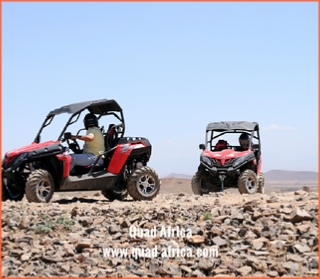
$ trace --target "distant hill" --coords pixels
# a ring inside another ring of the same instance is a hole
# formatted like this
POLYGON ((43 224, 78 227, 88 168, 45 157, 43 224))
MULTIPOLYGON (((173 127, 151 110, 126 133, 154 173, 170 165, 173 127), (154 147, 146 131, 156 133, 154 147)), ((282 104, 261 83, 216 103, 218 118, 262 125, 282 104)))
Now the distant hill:
POLYGON ((317 172, 309 171, 294 171, 276 170, 272 170, 267 172, 266 171, 265 176, 266 180, 271 181, 288 181, 286 180, 293 181, 303 181, 318 180, 318 174, 317 172))
POLYGON ((164 178, 177 178, 188 179, 192 179, 192 175, 180 174, 174 173, 172 173, 168 175, 164 178))
MULTIPOLYGON (((264 174, 267 181, 318 181, 318 172, 310 171, 296 171, 276 170, 272 170, 270 171, 264 173, 264 174)), ((174 178, 187 179, 191 179, 192 175, 173 173, 172 173, 168 175, 163 178, 174 178)))

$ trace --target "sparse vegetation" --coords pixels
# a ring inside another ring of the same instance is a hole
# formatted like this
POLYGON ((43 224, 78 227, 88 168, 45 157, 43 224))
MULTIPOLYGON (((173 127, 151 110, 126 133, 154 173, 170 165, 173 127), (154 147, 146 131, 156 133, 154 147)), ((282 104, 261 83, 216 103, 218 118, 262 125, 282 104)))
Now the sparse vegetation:
POLYGON ((142 208, 139 204, 139 206, 133 206, 133 211, 132 209, 131 216, 133 217, 137 215, 135 214, 142 214, 144 211, 143 206, 142 208))
POLYGON ((204 220, 206 221, 207 220, 211 220, 212 219, 212 215, 209 211, 205 211, 203 214, 204 220))
POLYGON ((75 221, 71 219, 66 218, 61 216, 57 219, 56 220, 50 219, 50 217, 42 214, 40 218, 44 221, 32 227, 36 232, 37 233, 46 233, 56 228, 67 230, 71 230, 73 225, 75 224, 75 221))

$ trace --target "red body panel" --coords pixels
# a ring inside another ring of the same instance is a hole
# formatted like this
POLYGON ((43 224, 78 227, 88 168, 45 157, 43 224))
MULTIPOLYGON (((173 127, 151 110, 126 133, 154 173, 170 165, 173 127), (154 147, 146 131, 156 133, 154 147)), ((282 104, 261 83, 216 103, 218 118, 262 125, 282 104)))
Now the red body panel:
MULTIPOLYGON (((205 156, 212 158, 219 162, 222 166, 226 163, 227 163, 231 160, 240 157, 245 156, 251 152, 253 152, 251 150, 241 151, 236 151, 232 149, 225 149, 221 151, 217 152, 213 152, 206 149, 207 150, 204 150, 202 154, 205 156)), ((259 164, 257 170, 257 174, 259 174, 261 170, 262 162, 262 157, 260 156, 259 164)), ((256 164, 256 160, 254 160, 254 164, 256 164)))
POLYGON ((126 162, 133 149, 145 147, 146 145, 142 142, 133 142, 131 143, 121 144, 117 146, 117 147, 114 152, 108 167, 107 171, 113 174, 119 174, 121 170, 126 162))
POLYGON ((63 161, 64 165, 63 172, 63 177, 65 177, 69 176, 71 163, 72 159, 68 152, 66 152, 62 154, 57 154, 56 157, 57 157, 59 161, 63 161))
POLYGON ((222 166, 223 165, 227 162, 238 157, 240 157, 245 156, 251 152, 250 150, 242 151, 236 151, 232 149, 224 149, 224 150, 217 152, 213 152, 208 150, 204 150, 203 153, 204 156, 207 156, 214 159, 220 161, 222 166))

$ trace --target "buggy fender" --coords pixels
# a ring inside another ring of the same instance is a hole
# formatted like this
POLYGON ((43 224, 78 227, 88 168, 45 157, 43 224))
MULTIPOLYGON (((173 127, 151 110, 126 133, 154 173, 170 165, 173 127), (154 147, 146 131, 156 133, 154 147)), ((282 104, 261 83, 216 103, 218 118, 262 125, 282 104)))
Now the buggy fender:
POLYGON ((38 144, 32 143, 31 145, 16 149, 5 154, 5 160, 3 160, 2 166, 4 167, 6 172, 10 172, 18 168, 22 164, 28 161, 36 160, 51 156, 52 155, 57 154, 62 152, 63 148, 58 141, 56 142, 49 142, 49 141, 42 144, 38 144))
POLYGON ((116 148, 110 161, 107 171, 111 173, 116 174, 120 173, 128 158, 133 150, 146 147, 145 143, 141 141, 137 142, 135 142, 123 144, 119 144, 116 148))
POLYGON ((48 141, 41 143, 37 143, 33 142, 29 145, 25 146, 6 152, 6 157, 14 157, 23 153, 28 153, 29 151, 29 155, 27 156, 33 156, 40 153, 49 153, 58 149, 59 151, 60 149, 60 141, 48 141))

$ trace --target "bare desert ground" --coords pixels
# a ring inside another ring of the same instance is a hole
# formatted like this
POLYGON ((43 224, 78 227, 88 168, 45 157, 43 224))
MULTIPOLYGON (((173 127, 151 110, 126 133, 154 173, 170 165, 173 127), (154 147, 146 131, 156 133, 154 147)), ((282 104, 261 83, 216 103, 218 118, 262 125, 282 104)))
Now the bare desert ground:
POLYGON ((99 191, 55 193, 50 203, 46 204, 28 203, 25 197, 21 202, 6 201, 2 203, 2 277, 65 277, 73 278, 88 277, 112 278, 139 277, 164 277, 169 278, 194 277, 267 277, 271 278, 286 277, 310 277, 318 278, 318 194, 316 181, 271 181, 266 184, 266 194, 240 195, 237 189, 228 189, 222 193, 212 193, 202 196, 192 195, 190 178, 161 178, 162 183, 159 195, 153 201, 134 201, 129 197, 123 201, 108 201, 99 191), (137 236, 132 235, 132 228, 142 234, 137 236), (312 191, 306 192, 301 189, 308 185, 312 191), (161 235, 163 230, 172 232, 161 235))
MULTIPOLYGON (((313 180, 303 181, 284 181, 278 180, 280 181, 272 181, 266 182, 265 189, 265 193, 268 194, 273 193, 271 192, 280 193, 294 191, 302 189, 304 186, 308 186, 312 192, 318 192, 318 182, 313 180)), ((172 177, 173 178, 162 178, 161 181, 162 182, 161 187, 161 193, 165 194, 176 193, 183 193, 192 194, 191 185, 191 179, 180 178, 176 178, 172 177)), ((238 193, 238 188, 231 188, 226 191, 233 193, 238 193)))
POLYGON ((186 194, 190 182, 185 180, 164 179, 164 191, 180 191, 180 193, 160 194, 152 201, 133 201, 129 196, 127 200, 110 202, 97 192, 67 193, 56 193, 49 204, 28 203, 25 199, 20 202, 7 201, 2 203, 2 277, 25 277, 30 278, 49 277, 78 278, 82 277, 103 278, 163 277, 167 278, 224 277, 263 277, 276 278, 281 277, 318 278, 318 193, 301 190, 294 192, 247 195, 242 195, 228 191, 201 196, 186 194))

